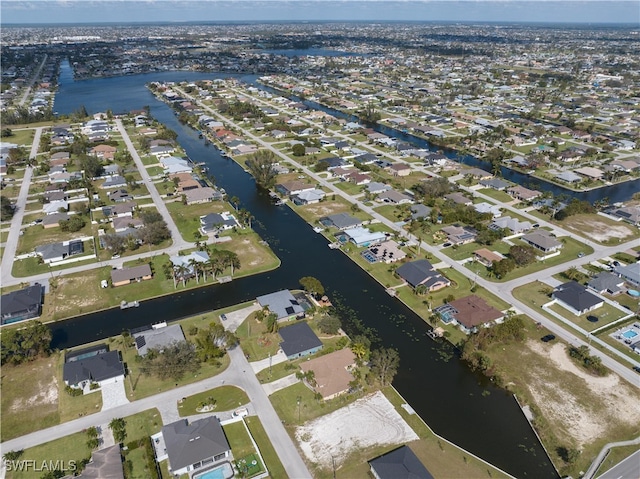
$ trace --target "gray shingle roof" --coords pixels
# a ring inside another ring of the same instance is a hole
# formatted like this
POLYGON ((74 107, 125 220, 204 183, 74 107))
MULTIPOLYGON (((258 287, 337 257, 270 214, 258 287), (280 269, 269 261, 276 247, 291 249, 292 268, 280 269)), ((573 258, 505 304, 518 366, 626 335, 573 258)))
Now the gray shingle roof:
POLYGON ((322 343, 306 322, 302 321, 286 327, 282 328, 278 331, 283 340, 280 344, 283 351, 287 356, 291 356, 299 354, 317 347, 321 347, 322 343))
POLYGON ((162 349, 162 347, 170 345, 173 343, 181 341, 185 341, 185 337, 179 324, 176 324, 156 329, 150 329, 133 334, 135 341, 136 347, 140 356, 145 356, 149 349, 162 349))
POLYGON ((276 314, 279 320, 280 319, 305 312, 303 308, 294 297, 289 290, 282 290, 280 291, 257 297, 258 303, 263 307, 268 307, 270 311, 276 314))
POLYGON ((571 281, 563 284, 557 287, 552 296, 570 306, 577 311, 586 311, 604 301, 591 293, 587 291, 585 287, 574 281, 571 281))
POLYGON ((82 359, 77 360, 65 363, 64 366, 63 379, 70 385, 75 385, 83 381, 88 380, 98 382, 124 375, 124 366, 120 359, 118 351, 116 350, 82 359))
POLYGON ((370 466, 376 473, 378 478, 383 479, 434 479, 430 473, 408 446, 404 445, 388 453, 369 461, 370 466))
POLYGON ((188 423, 186 418, 167 425, 162 428, 162 432, 164 439, 171 469, 175 471, 230 450, 227 439, 217 418, 213 416, 188 423))

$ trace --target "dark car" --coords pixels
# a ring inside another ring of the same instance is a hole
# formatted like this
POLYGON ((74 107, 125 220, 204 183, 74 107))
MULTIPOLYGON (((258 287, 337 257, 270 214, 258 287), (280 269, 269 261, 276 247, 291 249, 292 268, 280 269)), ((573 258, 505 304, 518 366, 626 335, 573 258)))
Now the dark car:
POLYGON ((540 339, 544 342, 549 342, 555 339, 556 338, 555 335, 551 334, 549 334, 544 336, 540 339))
POLYGON ((221 314, 220 317, 222 321, 226 321, 227 319, 227 318, 226 314, 221 314))
POLYGON ((640 367, 636 366, 635 366, 632 368, 635 372, 640 373, 640 367))

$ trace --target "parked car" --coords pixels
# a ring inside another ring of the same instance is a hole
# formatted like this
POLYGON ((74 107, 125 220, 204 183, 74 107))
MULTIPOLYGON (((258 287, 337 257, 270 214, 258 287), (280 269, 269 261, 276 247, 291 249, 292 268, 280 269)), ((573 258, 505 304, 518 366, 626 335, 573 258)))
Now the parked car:
POLYGON ((221 313, 220 318, 222 321, 226 321, 227 319, 227 318, 226 314, 222 314, 221 313))
POLYGON ((236 417, 244 417, 248 416, 248 412, 247 408, 239 408, 233 412, 233 416, 236 417))
POLYGON ((552 341, 556 339, 555 335, 551 334, 549 334, 544 336, 540 339, 544 342, 548 342, 552 341))

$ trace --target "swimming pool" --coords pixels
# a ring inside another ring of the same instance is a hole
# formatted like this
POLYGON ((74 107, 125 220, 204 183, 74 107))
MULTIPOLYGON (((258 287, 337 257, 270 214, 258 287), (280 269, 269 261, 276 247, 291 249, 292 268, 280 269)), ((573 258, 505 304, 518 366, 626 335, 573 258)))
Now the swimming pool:
POLYGON ((233 477, 233 470, 230 463, 226 462, 221 465, 215 468, 198 475, 194 475, 192 479, 227 479, 233 477))
POLYGON ((638 336, 638 334, 636 331, 632 330, 628 330, 621 334, 625 339, 632 339, 638 336))

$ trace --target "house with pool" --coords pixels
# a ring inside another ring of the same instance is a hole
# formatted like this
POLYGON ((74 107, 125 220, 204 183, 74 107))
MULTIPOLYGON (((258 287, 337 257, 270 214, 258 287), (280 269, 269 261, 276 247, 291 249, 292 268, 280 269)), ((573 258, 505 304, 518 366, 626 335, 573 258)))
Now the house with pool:
POLYGON ((151 437, 156 451, 156 457, 158 462, 168 459, 170 473, 176 477, 186 474, 193 479, 227 479, 233 476, 233 469, 230 462, 233 458, 230 446, 220 423, 216 416, 209 417, 190 422, 186 419, 182 419, 164 426, 161 432, 151 437))

